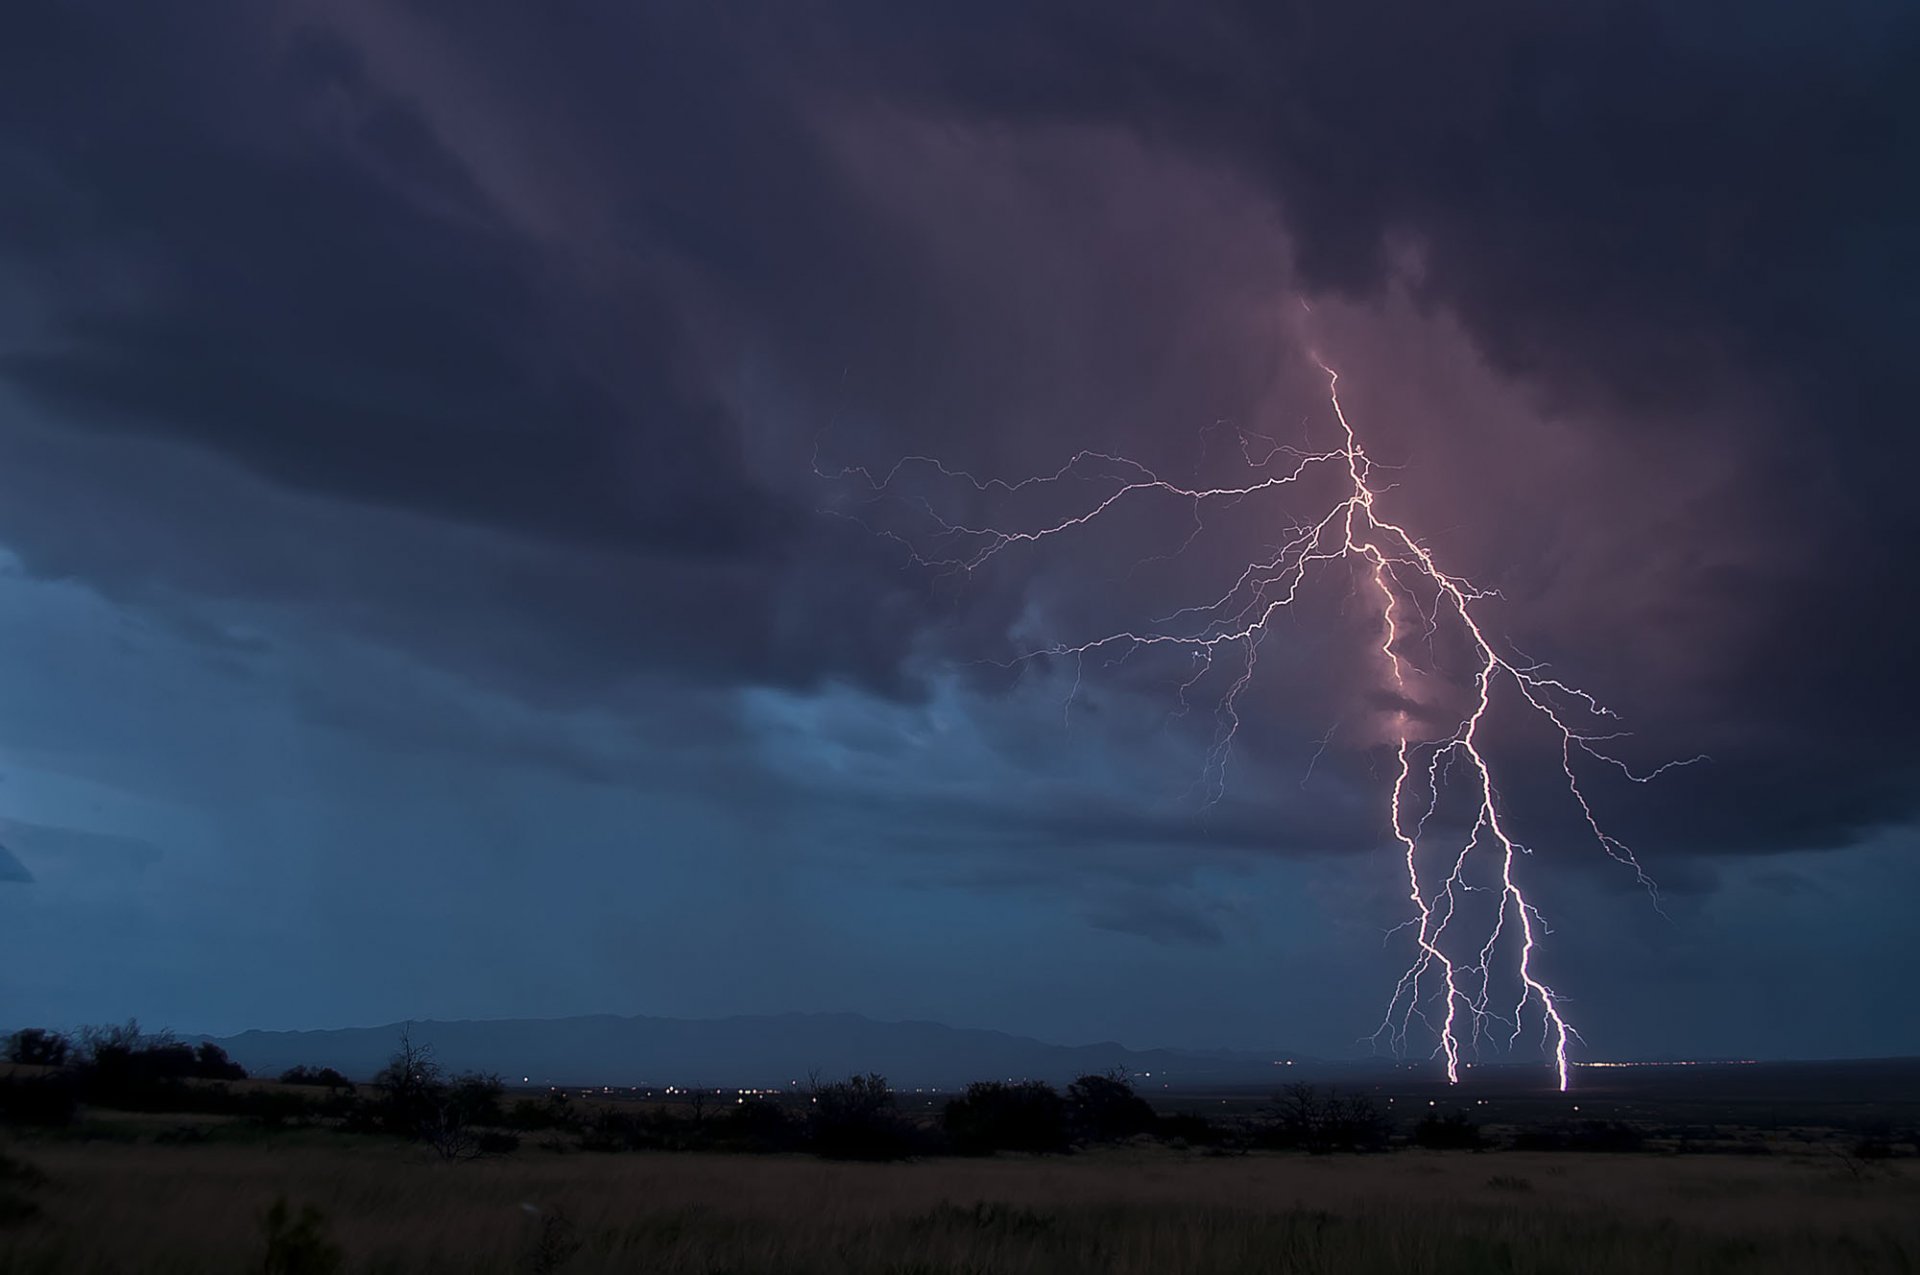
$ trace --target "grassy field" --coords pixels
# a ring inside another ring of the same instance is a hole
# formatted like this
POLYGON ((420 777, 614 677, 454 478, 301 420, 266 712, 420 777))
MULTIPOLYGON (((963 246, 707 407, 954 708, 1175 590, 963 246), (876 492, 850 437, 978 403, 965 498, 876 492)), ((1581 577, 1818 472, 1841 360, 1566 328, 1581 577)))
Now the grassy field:
POLYGON ((1560 1272, 1601 1273, 1913 1271, 1920 1268, 1920 1163, 1850 1164, 1833 1155, 1701 1156, 1422 1152, 1330 1157, 1279 1154, 1215 1157, 1146 1146, 1040 1159, 945 1160, 886 1165, 834 1164, 801 1157, 562 1153, 530 1148, 508 1157, 448 1165, 401 1144, 311 1131, 181 1146, 150 1141, 51 1139, 0 1144, 15 1167, 9 1198, 31 1202, 33 1215, 0 1220, 0 1272, 299 1272, 301 1266, 268 1266, 265 1215, 275 1198, 318 1209, 343 1271, 386 1272, 951 1272, 1560 1272))

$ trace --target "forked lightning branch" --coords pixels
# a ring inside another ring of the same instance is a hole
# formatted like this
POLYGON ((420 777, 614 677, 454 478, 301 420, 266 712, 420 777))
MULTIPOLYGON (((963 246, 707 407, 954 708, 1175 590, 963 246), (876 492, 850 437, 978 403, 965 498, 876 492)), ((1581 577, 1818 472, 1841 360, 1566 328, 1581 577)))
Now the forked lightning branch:
POLYGON ((1493 1032, 1511 1049, 1535 1033, 1565 1089, 1576 1031, 1540 967, 1545 921, 1522 880, 1525 851, 1504 810, 1486 740, 1497 699, 1506 695, 1550 726, 1569 797, 1591 839, 1653 893, 1656 888, 1629 847, 1605 829, 1581 784, 1583 768, 1605 765, 1642 784, 1679 762, 1638 773, 1606 746, 1621 737, 1615 714, 1592 695, 1533 662, 1501 654, 1475 610, 1490 594, 1441 567, 1430 547, 1384 509, 1372 462, 1340 400, 1338 374, 1323 363, 1336 444, 1321 452, 1278 447, 1251 464, 1259 476, 1238 485, 1204 486, 1176 483, 1122 454, 1082 451, 1054 472, 1014 481, 982 479, 927 456, 905 457, 881 475, 857 466, 828 476, 862 482, 876 500, 890 498, 915 470, 968 485, 981 496, 1057 498, 1055 511, 1024 526, 979 525, 946 515, 924 498, 912 502, 931 530, 919 536, 884 530, 925 567, 972 573, 1002 553, 1062 535, 1099 535, 1103 520, 1131 501, 1156 493, 1190 503, 1195 517, 1182 549, 1200 534, 1207 510, 1333 474, 1331 502, 1296 527, 1278 548, 1249 560, 1223 594, 1143 626, 1037 648, 1018 657, 1127 655, 1144 648, 1171 648, 1191 654, 1193 670, 1179 689, 1182 699, 1224 660, 1231 678, 1217 705, 1218 730, 1205 762, 1207 799, 1218 800, 1262 641, 1316 571, 1342 562, 1360 570, 1378 617, 1378 662, 1402 698, 1393 723, 1395 766, 1384 810, 1404 876, 1412 954, 1372 1040, 1405 1055, 1418 1034, 1455 1082, 1466 1059, 1493 1032), (1445 629, 1467 654, 1471 680, 1454 720, 1416 735, 1414 718, 1405 709, 1412 680, 1439 675, 1411 654, 1445 629), (1469 803, 1465 817, 1438 818, 1444 795, 1458 792, 1469 803), (1472 891, 1492 892, 1492 904, 1476 911, 1463 905, 1472 891))

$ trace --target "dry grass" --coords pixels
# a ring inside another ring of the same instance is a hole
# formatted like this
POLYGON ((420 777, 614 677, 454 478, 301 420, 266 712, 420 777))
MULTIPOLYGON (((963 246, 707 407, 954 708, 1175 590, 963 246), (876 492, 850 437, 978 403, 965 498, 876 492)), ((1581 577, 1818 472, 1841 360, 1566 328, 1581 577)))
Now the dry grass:
POLYGON ((1912 1271, 1920 1267, 1920 1174, 1910 1162, 1881 1166, 1858 1178, 1829 1158, 1405 1153, 1366 1158, 1206 1157, 1143 1149, 1058 1158, 851 1166, 782 1157, 524 1152, 507 1158, 446 1166, 390 1143, 292 1134, 254 1145, 46 1142, 4 1148, 47 1175, 31 1193, 41 1216, 0 1228, 0 1272, 261 1270, 264 1210, 278 1196, 320 1208, 351 1272, 502 1272, 544 1269, 535 1250, 546 1217, 559 1215, 579 1249, 555 1269, 570 1272, 1116 1272, 1535 1272, 1604 1273, 1912 1271))

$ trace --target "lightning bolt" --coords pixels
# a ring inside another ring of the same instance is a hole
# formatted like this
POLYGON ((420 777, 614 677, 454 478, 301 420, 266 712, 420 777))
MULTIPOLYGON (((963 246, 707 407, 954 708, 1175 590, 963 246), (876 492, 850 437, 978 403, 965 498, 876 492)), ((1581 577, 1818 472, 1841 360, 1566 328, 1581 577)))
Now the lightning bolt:
POLYGON ((1209 805, 1223 796, 1242 695, 1253 680, 1261 642, 1319 564, 1347 562, 1362 570, 1378 600, 1380 659, 1404 705, 1394 713, 1397 764, 1386 813, 1404 866, 1409 918, 1388 935, 1411 930, 1415 950, 1370 1041, 1404 1055, 1416 1023, 1429 1030, 1449 1080, 1457 1083, 1464 1059, 1500 1028, 1510 1050, 1533 1025, 1563 1091, 1570 1080, 1569 1048, 1579 1037, 1540 967, 1546 920, 1524 890, 1518 866, 1529 850, 1510 832, 1482 736, 1498 692, 1513 694, 1556 733, 1566 786, 1592 838, 1606 854, 1629 868, 1659 906, 1658 888, 1628 844, 1606 831, 1580 783, 1580 763, 1599 763, 1640 784, 1697 756, 1639 773, 1607 747, 1625 736, 1612 709, 1534 660, 1501 654, 1477 615, 1477 605, 1496 595, 1444 570, 1424 543, 1383 511, 1375 467, 1341 404, 1339 374, 1316 356, 1339 435, 1337 447, 1307 452, 1243 433, 1241 455, 1258 476, 1238 485, 1203 487, 1171 482, 1128 456, 1080 451, 1056 471, 1012 482, 981 478, 930 456, 905 456, 882 474, 857 466, 816 474, 861 483, 874 501, 891 498, 907 474, 921 470, 996 498, 1055 488, 1096 493, 1027 528, 1006 528, 948 519, 928 499, 898 496, 931 522, 932 532, 922 537, 871 528, 905 547, 913 563, 944 572, 972 574, 1004 551, 1084 530, 1127 501, 1155 492, 1189 504, 1192 526, 1174 558, 1200 536, 1205 509, 1294 486, 1312 474, 1333 473, 1337 495, 1316 519, 1293 526, 1285 543, 1248 564, 1225 594, 1155 620, 1151 629, 1115 631, 1082 643, 1049 645, 1019 655, 1011 664, 1054 655, 1076 659, 1075 695, 1087 656, 1109 652, 1113 664, 1144 648, 1170 648, 1188 653, 1192 669, 1178 690, 1180 708, 1223 653, 1237 653, 1241 666, 1215 707, 1216 732, 1203 767, 1203 785, 1209 805), (1439 737, 1414 738, 1406 710, 1410 678, 1426 675, 1402 649, 1416 636, 1431 642, 1444 623, 1459 633, 1474 669, 1466 709, 1439 737), (1464 839, 1442 846, 1428 829, 1457 771, 1474 804, 1464 839), (1479 942, 1459 937, 1465 893, 1491 890, 1497 897, 1479 942), (1495 1005, 1495 965, 1510 952, 1512 1002, 1495 1005), (1492 886, 1469 883, 1470 867, 1479 869, 1492 886), (1249 438, 1267 445, 1256 460, 1249 438))

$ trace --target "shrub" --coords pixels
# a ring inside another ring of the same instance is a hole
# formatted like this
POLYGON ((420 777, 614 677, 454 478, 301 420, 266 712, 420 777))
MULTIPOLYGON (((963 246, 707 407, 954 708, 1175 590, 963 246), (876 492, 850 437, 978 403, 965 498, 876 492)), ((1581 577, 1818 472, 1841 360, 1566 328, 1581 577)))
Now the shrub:
POLYGON ((1091 1142, 1116 1141, 1153 1131, 1157 1116, 1150 1104, 1138 1095, 1124 1074, 1116 1072, 1105 1075, 1084 1075, 1069 1085, 1066 1097, 1070 1127, 1074 1137, 1091 1142))
POLYGON ((1004 1083, 986 1082, 970 1085, 964 1096, 947 1102, 942 1123, 957 1153, 983 1156, 1002 1150, 1040 1153, 1065 1151, 1068 1147, 1067 1103, 1055 1089, 1041 1082, 1004 1083))
POLYGON ((1277 1097, 1272 1119, 1262 1131, 1260 1140, 1267 1146, 1305 1150, 1315 1154, 1328 1154, 1337 1151, 1373 1151, 1386 1146, 1389 1126, 1372 1100, 1363 1096, 1344 1096, 1332 1088, 1323 1096, 1312 1085, 1294 1084, 1277 1097))
POLYGON ((601 1151, 653 1149, 688 1150, 705 1144, 709 1136, 702 1123, 664 1110, 628 1111, 602 1107, 585 1120, 581 1145, 583 1149, 601 1151))
POLYGON ((313 1205, 304 1205, 296 1217, 284 1196, 276 1199, 261 1219, 266 1248, 261 1269, 265 1275, 331 1275, 343 1265, 343 1252, 329 1237, 323 1215, 313 1205))
POLYGON ((535 1275, 549 1275, 562 1269, 584 1246, 575 1226, 564 1211, 557 1209, 542 1210, 532 1205, 522 1204, 523 1208, 537 1219, 533 1236, 525 1256, 525 1267, 535 1275))
POLYGON ((302 1095, 268 1091, 250 1091, 238 1094, 226 1094, 225 1110, 271 1127, 276 1127, 284 1123, 306 1123, 316 1114, 315 1106, 302 1095))
POLYGON ((801 1144, 804 1131, 797 1119, 779 1104, 752 1097, 726 1111, 712 1126, 712 1135, 721 1142, 742 1150, 768 1152, 794 1149, 801 1144))
POLYGON ((515 1102, 505 1117, 505 1123, 514 1128, 528 1130, 575 1127, 579 1122, 579 1116, 573 1111, 570 1098, 563 1093, 553 1092, 544 1099, 521 1099, 515 1102))
POLYGON ((442 1109, 445 1104, 446 1088, 440 1068, 429 1047, 414 1045, 409 1030, 403 1030, 399 1047, 373 1081, 380 1094, 372 1113, 379 1126, 402 1137, 417 1138, 442 1124, 442 1109))
POLYGON ((144 1034, 134 1020, 122 1025, 82 1028, 76 1060, 71 1065, 83 1099, 125 1109, 162 1111, 182 1109, 196 1100, 184 1090, 184 1081, 198 1079, 221 1081, 244 1079, 247 1074, 244 1068, 230 1059, 221 1047, 208 1040, 194 1046, 177 1040, 168 1033, 144 1034))
POLYGON ((504 1086, 497 1075, 470 1072, 457 1077, 451 1084, 444 1100, 462 1123, 478 1125, 496 1125, 505 1121, 501 1103, 505 1091, 504 1086))
POLYGON ((243 1066, 229 1058, 224 1048, 210 1041, 203 1041, 193 1052, 193 1069, 190 1074, 198 1078, 220 1080, 235 1080, 244 1079, 249 1075, 243 1066))
POLYGON ((68 1062, 73 1043, 63 1034, 41 1028, 28 1028, 15 1033, 8 1039, 6 1060, 17 1065, 60 1067, 68 1062))
POLYGON ((323 1087, 354 1093, 355 1085, 336 1069, 329 1067, 314 1069, 300 1064, 283 1072, 278 1077, 279 1082, 284 1084, 323 1087))
POLYGON ((812 1087, 808 1124, 808 1143, 815 1154, 831 1159, 886 1160, 906 1158, 912 1151, 912 1131, 896 1110, 893 1094, 882 1074, 871 1073, 812 1087))
POLYGON ((1210 1121, 1204 1116, 1189 1111, 1157 1116, 1153 1131, 1155 1136, 1164 1141, 1189 1146, 1214 1147, 1230 1140, 1232 1132, 1210 1121))
POLYGON ((602 1108, 586 1120, 580 1144, 584 1150, 607 1152, 638 1149, 661 1146, 660 1141, 653 1136, 652 1122, 642 1115, 602 1108))

